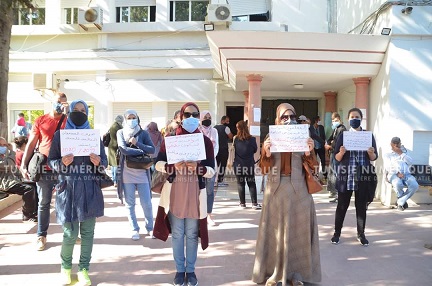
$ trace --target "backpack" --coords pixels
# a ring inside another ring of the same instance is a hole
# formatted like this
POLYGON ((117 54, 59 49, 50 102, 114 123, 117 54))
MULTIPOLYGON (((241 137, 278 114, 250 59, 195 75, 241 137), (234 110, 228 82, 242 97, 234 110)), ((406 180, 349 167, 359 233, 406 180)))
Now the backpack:
POLYGON ((105 133, 102 137, 102 141, 104 146, 107 147, 108 147, 111 139, 109 130, 108 132, 105 133))

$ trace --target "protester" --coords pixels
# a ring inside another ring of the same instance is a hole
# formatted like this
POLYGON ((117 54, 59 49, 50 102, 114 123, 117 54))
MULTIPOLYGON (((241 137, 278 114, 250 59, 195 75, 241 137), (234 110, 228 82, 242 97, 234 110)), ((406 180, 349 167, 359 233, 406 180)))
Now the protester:
POLYGON ((136 200, 136 191, 137 191, 144 214, 145 222, 146 235, 153 236, 153 214, 150 187, 151 179, 150 169, 136 169, 128 167, 126 163, 126 157, 147 154, 154 154, 155 148, 148 132, 141 129, 138 115, 135 110, 129 109, 124 112, 123 128, 117 132, 118 147, 120 152, 120 161, 119 163, 120 171, 118 175, 118 193, 121 200, 125 199, 128 220, 130 224, 132 232, 131 236, 132 240, 140 240, 140 228, 138 224, 135 210, 136 200))
POLYGON ((224 182, 224 178, 226 170, 227 162, 229 154, 228 145, 228 141, 232 139, 233 135, 229 127, 228 128, 230 121, 229 117, 224 115, 221 119, 220 124, 213 126, 218 131, 219 145, 219 151, 216 157, 217 163, 218 172, 217 179, 217 186, 224 187, 228 186, 228 183, 224 182))
POLYGON ((309 128, 312 139, 314 139, 315 150, 315 154, 320 158, 322 174, 325 181, 327 178, 326 162, 325 149, 325 141, 326 143, 325 131, 323 125, 321 125, 320 116, 316 116, 312 118, 312 121, 309 128))
POLYGON ((24 136, 28 137, 29 132, 26 121, 24 117, 24 113, 19 113, 18 116, 18 118, 12 130, 13 136, 15 137, 24 136))
MULTIPOLYGON (((312 138, 307 139, 309 150, 303 154, 296 152, 270 153, 271 140, 268 135, 261 150, 260 168, 268 173, 268 179, 264 193, 263 207, 259 226, 252 279, 254 283, 269 285, 303 285, 303 281, 314 283, 321 281, 321 271, 318 230, 317 219, 313 197, 308 191, 303 166, 303 162, 307 163, 310 168, 314 168, 318 166, 314 152, 314 146, 312 138)), ((277 107, 275 125, 297 124, 295 109, 291 104, 283 103, 277 107)))
MULTIPOLYGON (((78 267, 78 281, 80 285, 91 285, 91 281, 88 274, 93 246, 96 218, 104 215, 104 201, 102 192, 100 186, 100 182, 97 178, 99 174, 98 168, 104 168, 108 165, 104 147, 100 138, 99 155, 92 153, 87 156, 78 156, 71 153, 62 156, 61 134, 58 130, 54 135, 48 158, 48 162, 51 168, 58 173, 58 182, 56 186, 56 210, 57 222, 63 227, 63 237, 60 258, 61 256, 61 268, 60 277, 63 284, 71 284, 71 275, 73 250, 78 236, 78 231, 81 235, 80 257, 78 267)), ((88 119, 88 105, 82 100, 77 100, 72 102, 70 106, 71 111, 67 120, 65 129, 91 129, 88 119)))
MULTIPOLYGON (((334 234, 330 241, 334 244, 339 244, 341 233, 345 216, 349 206, 353 192, 355 195, 355 201, 357 228, 357 240, 364 246, 368 246, 370 242, 366 239, 365 232, 368 192, 367 185, 362 184, 363 181, 371 171, 371 161, 375 161, 378 157, 375 139, 373 135, 371 145, 366 151, 347 150, 344 145, 344 134, 347 132, 342 132, 338 138, 334 150, 335 158, 339 163, 337 171, 336 188, 338 191, 338 199, 335 217, 335 223, 334 234), (364 169, 367 174, 362 174, 364 169)), ((353 108, 348 111, 348 118, 350 127, 349 132, 362 132, 361 121, 363 117, 361 110, 357 108, 353 108)))
POLYGON ((112 179, 114 183, 114 187, 117 187, 117 178, 118 166, 119 162, 117 160, 118 143, 117 140, 117 131, 123 128, 122 124, 123 122, 123 116, 121 115, 117 115, 112 125, 109 130, 110 137, 110 141, 108 145, 108 163, 111 167, 111 169, 112 179))
MULTIPOLYGON (((23 157, 20 170, 21 169, 24 179, 29 179, 29 173, 27 169, 28 164, 37 146, 40 153, 47 157, 51 146, 52 139, 56 130, 63 129, 66 124, 66 114, 68 110, 67 96, 63 93, 56 93, 52 106, 53 110, 49 113, 41 116, 35 120, 23 157)), ((38 202, 38 218, 37 241, 37 250, 41 251, 45 249, 50 219, 50 207, 54 185, 57 183, 57 177, 48 166, 44 165, 44 169, 38 182, 37 181, 38 202)))
POLYGON ((156 122, 151 122, 147 125, 146 130, 149 134, 155 148, 155 152, 154 153, 150 155, 150 157, 155 158, 157 158, 163 139, 163 137, 161 133, 158 128, 158 126, 156 122))
POLYGON ((25 148, 28 142, 28 137, 26 136, 18 136, 20 137, 15 137, 14 142, 16 146, 15 162, 17 167, 19 168, 21 166, 22 158, 24 154, 25 148))
MULTIPOLYGON (((207 212, 207 198, 205 190, 205 178, 210 178, 214 176, 214 149, 211 140, 203 135, 206 159, 198 161, 183 161, 173 164, 167 164, 167 151, 163 142, 157 159, 156 170, 169 174, 168 181, 168 188, 163 187, 155 224, 154 235, 165 242, 170 232, 172 233, 172 242, 173 254, 177 272, 173 282, 174 286, 184 285, 187 278, 187 286, 197 286, 198 282, 195 272, 195 264, 197 259, 198 237, 201 237, 201 245, 203 250, 208 247, 207 212)), ((199 133, 199 107, 194 103, 190 102, 183 105, 180 112, 181 124, 176 130, 176 136, 183 136, 189 134, 199 133)))

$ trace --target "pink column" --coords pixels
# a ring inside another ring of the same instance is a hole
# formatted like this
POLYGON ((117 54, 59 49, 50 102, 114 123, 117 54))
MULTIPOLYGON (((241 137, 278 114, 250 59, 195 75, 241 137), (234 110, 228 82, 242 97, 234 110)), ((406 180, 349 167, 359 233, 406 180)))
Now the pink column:
POLYGON ((356 88, 355 107, 359 108, 362 111, 363 115, 362 127, 366 129, 367 129, 367 125, 369 96, 369 88, 370 78, 366 77, 362 77, 360 78, 354 78, 353 80, 356 86, 356 88))
POLYGON ((244 121, 248 120, 249 116, 248 118, 249 102, 249 91, 244 89, 243 94, 245 98, 244 111, 244 119, 243 119, 244 121))
POLYGON ((325 93, 324 91, 325 101, 325 111, 326 113, 329 112, 331 113, 336 111, 336 100, 337 92, 331 91, 326 91, 325 93))
MULTIPOLYGON (((249 93, 248 116, 248 123, 250 130, 252 126, 260 127, 260 118, 254 118, 254 109, 258 108, 261 114, 261 100, 262 102, 261 93, 261 88, 262 76, 258 74, 251 74, 246 76, 249 86, 249 93)), ((260 146, 260 135, 254 136, 257 142, 257 146, 260 146)), ((258 160, 260 152, 260 148, 259 147, 255 155, 255 160, 258 160)))

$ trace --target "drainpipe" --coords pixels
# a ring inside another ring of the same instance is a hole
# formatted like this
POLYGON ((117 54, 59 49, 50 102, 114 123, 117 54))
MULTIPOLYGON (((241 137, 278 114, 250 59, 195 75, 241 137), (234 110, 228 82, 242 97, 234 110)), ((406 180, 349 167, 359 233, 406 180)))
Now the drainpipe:
POLYGON ((328 27, 328 32, 331 33, 337 33, 337 0, 327 0, 327 5, 328 5, 327 9, 328 27))

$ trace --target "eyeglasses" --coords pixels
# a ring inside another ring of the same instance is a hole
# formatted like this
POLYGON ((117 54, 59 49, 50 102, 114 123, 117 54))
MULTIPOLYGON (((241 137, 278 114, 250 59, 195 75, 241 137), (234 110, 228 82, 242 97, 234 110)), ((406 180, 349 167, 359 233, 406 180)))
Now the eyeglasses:
POLYGON ((296 119, 296 115, 295 114, 291 115, 285 115, 287 114, 283 115, 279 118, 282 120, 288 120, 288 117, 290 120, 294 120, 296 119))
POLYGON ((184 117, 187 118, 191 117, 191 116, 195 118, 199 118, 200 117, 200 113, 198 112, 191 112, 193 113, 189 112, 184 112, 184 117))

